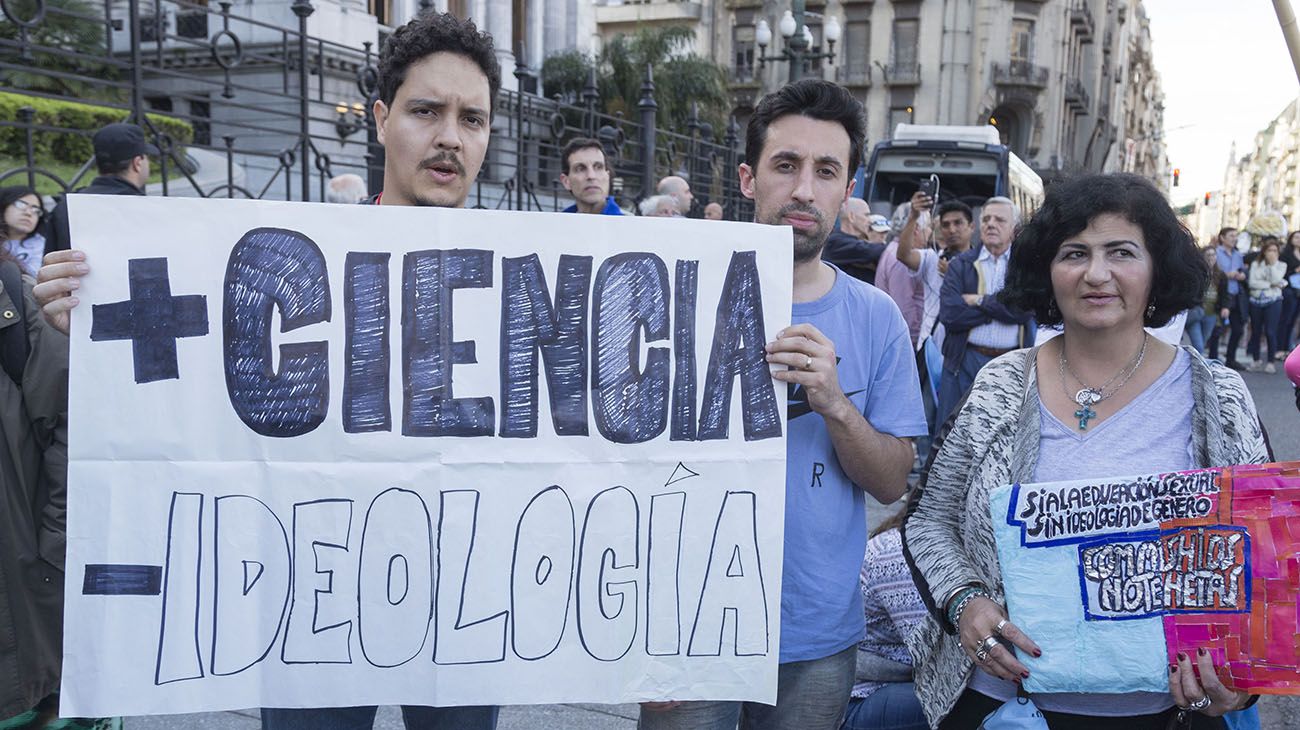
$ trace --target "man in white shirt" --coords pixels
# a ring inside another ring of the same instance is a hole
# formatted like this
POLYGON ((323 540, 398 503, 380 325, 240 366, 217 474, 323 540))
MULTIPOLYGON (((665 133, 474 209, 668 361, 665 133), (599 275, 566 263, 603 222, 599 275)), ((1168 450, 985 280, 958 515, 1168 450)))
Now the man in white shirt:
POLYGON ((922 213, 931 209, 934 201, 923 192, 918 191, 913 195, 908 220, 900 235, 896 256, 898 261, 911 271, 913 277, 924 284, 924 307, 918 336, 914 344, 919 351, 927 339, 933 338, 941 345, 943 338, 943 327, 938 323, 940 304, 940 292, 944 276, 947 272, 950 259, 969 250, 973 231, 973 215, 969 206, 955 199, 937 206, 938 229, 942 251, 923 245, 924 237, 917 229, 918 221, 922 213))
POLYGON ((988 361, 1009 351, 1034 344, 1034 334, 1031 313, 1006 307, 995 296, 1003 289, 1015 227, 1020 223, 1020 213, 1013 201, 1004 197, 992 197, 987 200, 981 210, 980 223, 981 246, 952 259, 941 286, 939 319, 946 331, 942 348, 944 363, 935 425, 938 431, 971 385, 978 370, 988 361))

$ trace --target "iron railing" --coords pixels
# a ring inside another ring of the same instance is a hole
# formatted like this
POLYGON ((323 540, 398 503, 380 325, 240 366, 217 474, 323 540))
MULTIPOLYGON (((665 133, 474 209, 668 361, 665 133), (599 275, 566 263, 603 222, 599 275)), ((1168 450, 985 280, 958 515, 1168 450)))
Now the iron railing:
MULTIPOLYGON (((94 173, 91 159, 62 162, 76 172, 58 172, 40 135, 91 135, 94 130, 50 120, 47 101, 74 101, 96 105, 116 119, 140 123, 162 152, 151 194, 306 200, 323 200, 328 179, 343 172, 360 173, 374 193, 382 186, 383 148, 376 142, 372 108, 377 86, 376 53, 383 28, 358 22, 354 13, 345 25, 355 45, 308 34, 308 20, 318 11, 309 0, 295 0, 290 7, 248 5, 250 15, 234 15, 230 1, 210 6, 200 0, 11 0, 0 4, 0 91, 21 93, 33 99, 12 118, 0 117, 0 139, 11 162, 0 170, 0 184, 24 184, 67 191, 85 184, 94 173), (164 115, 190 125, 190 139, 178 139, 149 115, 164 115), (77 30, 78 44, 66 42, 68 28, 77 30)), ((604 144, 614 176, 614 194, 627 209, 651 193, 657 179, 675 173, 689 179, 699 208, 711 201, 721 202, 728 218, 746 220, 753 212, 737 187, 740 133, 733 119, 726 129, 715 129, 695 116, 684 130, 663 129, 658 123, 651 68, 647 72, 635 120, 600 112, 594 77, 577 105, 527 92, 502 91, 496 101, 491 143, 468 205, 504 209, 556 210, 571 202, 559 182, 561 148, 572 136, 594 136, 604 144)), ((537 88, 529 69, 514 69, 521 89, 537 88)))
POLYGON ((1004 85, 1022 86, 1041 89, 1047 87, 1049 80, 1049 68, 1042 66, 1038 66, 1029 61, 1021 60, 1011 60, 1008 64, 993 63, 993 75, 995 84, 1004 85))

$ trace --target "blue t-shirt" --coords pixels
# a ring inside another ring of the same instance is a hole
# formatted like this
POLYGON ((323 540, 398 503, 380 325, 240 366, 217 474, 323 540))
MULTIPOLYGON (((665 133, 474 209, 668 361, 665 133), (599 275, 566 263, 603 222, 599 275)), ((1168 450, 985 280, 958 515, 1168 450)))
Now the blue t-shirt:
MULTIPOLYGON (((790 387, 788 404, 787 466, 780 655, 781 663, 826 657, 853 646, 863 638, 864 623, 859 574, 866 544, 865 492, 849 480, 838 462, 824 419, 810 408, 800 388, 790 387)), ((792 323, 811 323, 835 344, 840 387, 876 430, 901 438, 927 434, 917 372, 908 328, 896 304, 886 294, 837 270, 833 289, 816 301, 793 304, 792 323)))

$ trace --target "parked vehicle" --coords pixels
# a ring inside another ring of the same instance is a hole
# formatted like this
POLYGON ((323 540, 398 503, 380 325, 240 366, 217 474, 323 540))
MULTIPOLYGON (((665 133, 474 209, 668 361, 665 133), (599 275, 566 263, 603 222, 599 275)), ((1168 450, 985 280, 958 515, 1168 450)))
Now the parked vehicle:
POLYGON ((867 201, 873 213, 890 216, 899 205, 908 201, 916 190, 934 174, 939 178, 938 203, 958 199, 977 210, 989 196, 1009 197, 1019 205, 1024 219, 1029 218, 1041 203, 1044 192, 1041 178, 1001 142, 997 128, 992 126, 955 126, 898 124, 892 139, 876 144, 865 167, 859 171, 857 194, 867 201))

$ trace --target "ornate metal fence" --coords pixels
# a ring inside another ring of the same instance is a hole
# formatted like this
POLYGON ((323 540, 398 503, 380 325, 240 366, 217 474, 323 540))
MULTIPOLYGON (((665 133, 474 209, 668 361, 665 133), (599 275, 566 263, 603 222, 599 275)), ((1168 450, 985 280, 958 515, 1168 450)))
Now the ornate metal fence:
MULTIPOLYGON (((20 94, 13 114, 0 114, 0 184, 24 184, 63 191, 83 186, 94 173, 86 138, 94 131, 83 123, 88 113, 99 122, 132 121, 142 125, 163 151, 150 192, 172 195, 322 200, 329 177, 346 171, 361 174, 374 192, 382 186, 383 148, 376 143, 371 109, 376 87, 376 50, 385 30, 370 16, 351 12, 345 24, 356 46, 309 35, 308 19, 320 16, 310 0, 293 0, 290 19, 278 8, 248 5, 250 16, 233 14, 231 1, 211 6, 204 0, 6 0, 0 3, 0 91, 20 94), (90 104, 93 108, 68 106, 67 102, 90 104), (83 139, 78 148, 65 135, 83 139)), ((678 174, 690 180, 700 210, 707 201, 722 202, 728 218, 746 219, 751 213, 736 184, 740 134, 734 122, 724 131, 694 120, 684 132, 659 128, 651 73, 648 68, 637 120, 599 113, 594 78, 578 106, 526 92, 503 91, 498 98, 488 156, 468 204, 485 208, 555 210, 571 202, 560 184, 560 150, 572 136, 592 136, 602 141, 614 171, 614 193, 624 207, 634 207, 664 174, 678 174)), ((323 25, 341 8, 322 5, 323 25)))

